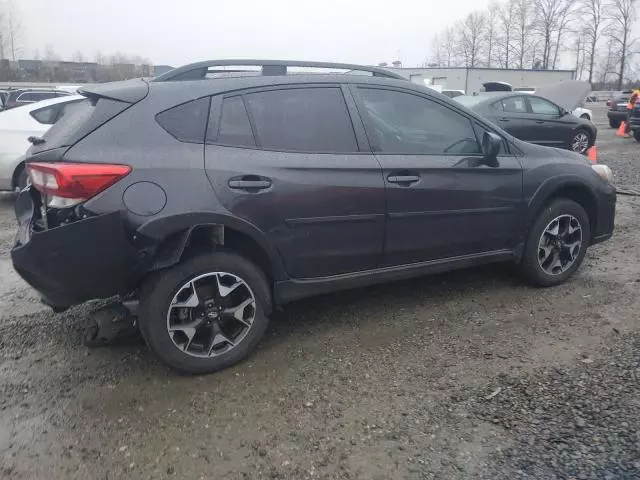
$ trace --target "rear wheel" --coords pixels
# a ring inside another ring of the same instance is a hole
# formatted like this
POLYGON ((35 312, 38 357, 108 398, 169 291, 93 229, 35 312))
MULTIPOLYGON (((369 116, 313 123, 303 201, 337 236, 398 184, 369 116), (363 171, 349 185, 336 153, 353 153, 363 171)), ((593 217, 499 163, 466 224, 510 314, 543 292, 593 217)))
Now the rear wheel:
POLYGON ((576 131, 573 137, 571 143, 571 150, 577 153, 583 154, 587 151, 591 144, 591 135, 585 130, 580 130, 576 131))
POLYGON ((556 199, 544 207, 534 222, 528 236, 520 267, 525 279, 538 286, 546 287, 560 284, 567 280, 580 266, 586 253, 590 237, 590 225, 588 217, 584 209, 577 203, 568 199, 556 199))
POLYGON ((588 120, 592 120, 591 119, 589 115, 585 113, 586 114, 582 114, 580 118, 588 120))
POLYGON ((246 357, 262 338, 268 324, 267 314, 270 310, 270 290, 264 274, 248 260, 234 253, 224 252, 216 252, 194 257, 163 272, 143 287, 140 302, 140 329, 148 345, 161 361, 180 373, 191 374, 209 373, 229 367, 246 357))

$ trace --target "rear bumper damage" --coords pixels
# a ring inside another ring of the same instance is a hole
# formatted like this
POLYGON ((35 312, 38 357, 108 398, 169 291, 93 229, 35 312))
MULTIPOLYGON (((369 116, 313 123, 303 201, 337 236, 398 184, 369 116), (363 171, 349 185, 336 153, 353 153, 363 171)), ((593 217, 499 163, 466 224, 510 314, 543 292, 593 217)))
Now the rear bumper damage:
POLYGON ((140 278, 139 257, 126 232, 119 212, 90 217, 49 229, 35 229, 35 220, 40 216, 35 195, 28 189, 20 193, 16 202, 15 209, 19 227, 14 248, 11 252, 12 261, 15 269, 22 278, 40 293, 45 303, 58 310, 92 299, 105 298, 128 291, 140 278))

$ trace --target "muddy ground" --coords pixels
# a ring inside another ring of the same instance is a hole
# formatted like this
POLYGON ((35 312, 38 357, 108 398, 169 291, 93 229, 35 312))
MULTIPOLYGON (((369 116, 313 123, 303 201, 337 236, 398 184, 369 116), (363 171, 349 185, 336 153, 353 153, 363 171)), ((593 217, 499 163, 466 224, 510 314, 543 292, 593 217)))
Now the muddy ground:
MULTIPOLYGON (((88 350, 81 342, 92 306, 85 306, 57 315, 40 305, 36 296, 13 272, 8 255, 14 233, 11 196, 0 200, 0 478, 21 479, 201 478, 232 479, 286 478, 297 479, 466 479, 489 478, 628 479, 640 476, 640 197, 619 196, 615 238, 590 250, 580 274, 563 286, 543 291, 520 285, 508 267, 493 266, 300 301, 275 315, 265 340, 248 360, 224 372, 204 377, 179 377, 162 366, 143 345, 88 350)), ((640 144, 615 137, 598 108, 600 161, 615 167, 617 184, 640 188, 640 144)))

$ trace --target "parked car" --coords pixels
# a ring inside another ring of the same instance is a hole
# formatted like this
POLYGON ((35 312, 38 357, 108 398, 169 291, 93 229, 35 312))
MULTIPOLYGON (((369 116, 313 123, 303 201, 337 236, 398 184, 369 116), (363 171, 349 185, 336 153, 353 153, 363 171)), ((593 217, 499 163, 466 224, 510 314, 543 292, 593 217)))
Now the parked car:
MULTIPOLYGON (((588 120, 592 120, 593 114, 591 110, 587 109, 582 105, 577 106, 571 110, 571 114, 579 118, 587 119, 588 120)), ((514 92, 524 93, 534 95, 537 91, 535 87, 517 87, 512 89, 513 93, 514 92)), ((589 102, 591 97, 585 97, 584 102, 589 102)))
POLYGON ((446 90, 442 90, 441 93, 446 96, 450 98, 454 98, 458 96, 464 95, 466 93, 462 90, 454 90, 448 89, 446 90))
POLYGON ((26 166, 32 183, 15 201, 19 230, 11 255, 16 271, 57 310, 92 299, 121 295, 132 312, 149 347, 170 367, 185 373, 210 373, 238 362, 254 348, 266 330, 270 313, 278 306, 303 297, 492 262, 513 262, 532 284, 547 287, 567 281, 583 261, 588 247, 612 237, 616 196, 609 167, 591 164, 581 155, 522 142, 478 114, 432 90, 377 67, 307 62, 260 61, 263 76, 207 79, 208 73, 222 66, 254 66, 256 61, 213 61, 177 68, 148 82, 143 80, 83 87, 81 107, 57 123, 30 150, 26 166), (369 74, 287 75, 289 67, 357 70, 369 74))
POLYGON ((4 108, 9 109, 28 104, 38 102, 44 100, 72 95, 69 92, 60 90, 48 89, 20 89, 16 90, 10 90, 6 100, 4 108))
POLYGON ((608 119, 611 128, 618 128, 623 121, 627 122, 628 112, 627 105, 630 99, 631 93, 624 93, 612 99, 607 112, 608 119))
POLYGON ((9 91, 5 90, 0 90, 0 111, 4 110, 4 106, 9 94, 9 91))
POLYGON ((633 108, 629 117, 629 121, 630 129, 633 135, 634 139, 638 142, 640 142, 640 103, 636 103, 633 108))
POLYGON ((58 120, 78 107, 78 102, 85 98, 80 96, 68 96, 61 98, 56 98, 18 108, 13 109, 0 113, 0 191, 13 191, 17 189, 22 189, 26 186, 27 176, 24 166, 24 155, 31 144, 27 138, 32 137, 40 137, 58 120))
POLYGON ((461 96, 453 99, 505 129, 509 133, 522 140, 532 143, 566 149, 583 154, 596 143, 597 129, 591 121, 571 115, 566 109, 545 98, 534 95, 511 92, 501 93, 497 92, 474 96, 461 96))

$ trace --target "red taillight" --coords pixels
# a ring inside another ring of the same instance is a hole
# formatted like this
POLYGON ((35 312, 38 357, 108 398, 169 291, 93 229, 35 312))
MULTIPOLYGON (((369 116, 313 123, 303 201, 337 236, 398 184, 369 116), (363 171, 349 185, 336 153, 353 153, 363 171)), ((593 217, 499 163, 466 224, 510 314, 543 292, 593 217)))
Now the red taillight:
POLYGON ((28 163, 26 168, 33 186, 39 191, 52 196, 72 200, 76 203, 89 199, 110 186, 128 174, 131 170, 130 166, 109 164, 54 163, 28 163))

